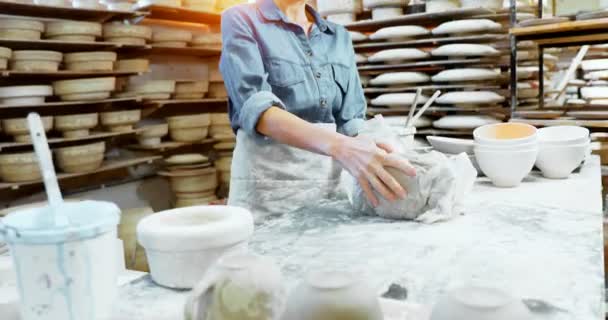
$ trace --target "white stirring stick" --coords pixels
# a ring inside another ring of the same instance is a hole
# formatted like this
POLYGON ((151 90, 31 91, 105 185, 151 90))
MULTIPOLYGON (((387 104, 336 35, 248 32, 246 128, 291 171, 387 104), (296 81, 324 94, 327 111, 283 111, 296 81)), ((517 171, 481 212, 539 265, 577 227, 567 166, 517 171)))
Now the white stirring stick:
POLYGON ((67 226, 69 222, 67 217, 61 208, 63 200, 57 179, 46 136, 40 116, 36 113, 30 113, 27 118, 30 134, 34 147, 43 179, 51 212, 51 216, 42 215, 40 218, 43 222, 45 226, 67 226))
POLYGON ((436 99, 441 93, 440 89, 439 91, 438 89, 433 95, 419 111, 414 117, 412 121, 412 124, 416 122, 430 106, 436 99))
POLYGON ((419 98, 421 95, 422 89, 420 88, 418 88, 415 95, 412 106, 410 108, 407 120, 406 121, 406 125, 405 123, 406 128, 410 126, 411 120, 413 116, 417 106, 419 98))

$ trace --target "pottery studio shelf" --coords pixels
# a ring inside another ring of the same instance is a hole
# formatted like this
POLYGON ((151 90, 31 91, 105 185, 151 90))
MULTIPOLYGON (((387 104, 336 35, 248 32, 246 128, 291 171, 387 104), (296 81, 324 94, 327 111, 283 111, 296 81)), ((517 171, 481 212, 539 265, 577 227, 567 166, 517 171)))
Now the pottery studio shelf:
POLYGON ((203 145, 212 144, 218 142, 218 140, 212 138, 208 138, 197 142, 190 142, 192 143, 184 142, 180 142, 170 141, 162 142, 161 144, 153 146, 133 145, 128 146, 128 148, 134 150, 139 151, 162 152, 183 147, 197 145, 203 145))
POLYGON ((225 98, 210 98, 206 99, 186 100, 148 100, 144 102, 145 106, 156 108, 162 108, 166 106, 177 105, 189 105, 220 104, 225 104, 229 101, 225 98))
POLYGON ((454 43, 482 43, 504 41, 508 40, 508 35, 504 34, 484 34, 480 35, 456 36, 417 39, 405 41, 389 42, 357 42, 353 45, 356 52, 369 52, 383 50, 416 47, 426 47, 454 43))
MULTIPOLYGON (((147 156, 145 157, 139 157, 124 159, 118 159, 106 160, 100 168, 94 171, 83 173, 58 173, 57 178, 60 182, 66 179, 93 175, 98 173, 127 168, 144 164, 150 164, 163 158, 160 156, 147 156)), ((37 185, 43 184, 41 180, 34 181, 11 183, 0 182, 0 190, 16 190, 22 187, 37 185)))
POLYGON ((569 119, 555 119, 549 120, 537 119, 533 119, 511 118, 510 122, 524 123, 536 126, 540 126, 542 127, 547 126, 568 125, 581 126, 589 128, 603 129, 608 128, 608 120, 591 120, 569 119))
POLYGON ((51 72, 21 71, 16 71, 8 70, 6 71, 1 71, 0 76, 3 78, 8 78, 11 80, 30 80, 35 81, 59 79, 85 78, 106 77, 125 77, 135 75, 141 75, 146 72, 118 71, 78 71, 62 70, 51 72))
POLYGON ((498 56, 493 58, 480 58, 458 59, 436 60, 431 60, 398 64, 373 64, 359 65, 358 68, 359 72, 372 73, 394 72, 406 70, 422 70, 426 71, 437 70, 441 70, 450 67, 469 65, 474 65, 478 66, 481 65, 496 66, 499 60, 498 56))
POLYGON ((211 25, 216 25, 221 23, 221 14, 213 12, 207 12, 187 9, 183 8, 157 5, 148 5, 139 7, 136 9, 139 11, 147 12, 146 18, 150 19, 165 20, 177 21, 211 25))
POLYGON ((172 55, 186 56, 205 57, 213 57, 221 55, 221 49, 207 48, 198 48, 186 47, 182 48, 170 47, 150 46, 142 51, 147 54, 172 55))
POLYGON ((24 109, 28 111, 35 108, 49 108, 72 107, 85 107, 89 108, 94 105, 103 105, 133 103, 137 103, 141 101, 141 98, 137 97, 130 98, 120 98, 100 100, 81 101, 59 102, 48 102, 40 104, 22 105, 14 105, 0 104, 0 110, 7 109, 24 109))
MULTIPOLYGON (((114 137, 135 134, 142 130, 134 129, 129 131, 119 132, 91 132, 88 136, 76 138, 49 138, 47 142, 51 145, 55 145, 68 144, 74 142, 88 141, 97 140, 101 140, 114 137)), ((29 147, 33 149, 33 145, 31 143, 9 142, 0 142, 0 152, 8 149, 25 148, 29 147)))
POLYGON ((65 7, 60 7, 21 3, 5 1, 0 1, 0 13, 8 15, 12 15, 27 16, 45 18, 62 19, 87 21, 104 22, 111 20, 119 20, 130 19, 146 15, 145 12, 99 10, 65 7))
POLYGON ((43 40, 22 40, 6 39, 0 38, 0 46, 8 47, 14 50, 50 50, 64 52, 93 51, 105 50, 130 49, 142 49, 146 46, 141 46, 125 45, 107 42, 93 42, 71 41, 43 40))
POLYGON ((516 27, 510 29, 510 34, 514 35, 518 41, 533 40, 540 45, 555 47, 580 45, 608 42, 608 18, 602 18, 600 19, 561 22, 527 27, 516 27))
POLYGON ((364 88, 364 93, 369 94, 397 93, 406 92, 414 92, 418 89, 425 91, 445 90, 456 89, 483 90, 481 89, 500 89, 500 84, 496 83, 469 83, 465 84, 434 84, 413 86, 395 87, 368 87, 364 88))
MULTIPOLYGON (((506 108, 498 106, 494 107, 466 108, 462 108, 447 106, 430 106, 425 113, 425 115, 443 115, 450 112, 471 113, 481 113, 485 114, 492 113, 504 113, 506 108)), ((407 114, 411 108, 407 107, 393 107, 389 108, 373 107, 367 107, 367 113, 371 115, 381 114, 386 115, 400 115, 407 114)))
POLYGON ((352 23, 345 26, 348 29, 354 31, 374 31, 381 28, 393 26, 408 25, 432 25, 447 21, 466 18, 477 15, 488 14, 492 14, 496 12, 488 9, 478 8, 467 8, 465 9, 457 9, 444 12, 428 13, 416 13, 388 19, 376 20, 365 20, 352 23))

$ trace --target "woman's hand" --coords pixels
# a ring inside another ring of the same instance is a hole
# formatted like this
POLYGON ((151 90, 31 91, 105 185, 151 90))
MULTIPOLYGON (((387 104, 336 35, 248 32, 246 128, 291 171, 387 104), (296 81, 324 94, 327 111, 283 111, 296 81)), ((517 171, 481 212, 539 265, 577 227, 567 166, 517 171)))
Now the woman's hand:
POLYGON ((372 140, 368 138, 358 137, 356 138, 346 137, 338 143, 334 145, 330 154, 333 158, 342 164, 358 181, 367 198, 374 207, 380 203, 372 190, 375 190, 388 200, 393 201, 407 197, 406 191, 391 174, 386 171, 384 167, 392 167, 397 169, 409 176, 415 176, 416 172, 409 162, 391 153, 394 152, 390 146, 383 144, 377 144, 372 140))

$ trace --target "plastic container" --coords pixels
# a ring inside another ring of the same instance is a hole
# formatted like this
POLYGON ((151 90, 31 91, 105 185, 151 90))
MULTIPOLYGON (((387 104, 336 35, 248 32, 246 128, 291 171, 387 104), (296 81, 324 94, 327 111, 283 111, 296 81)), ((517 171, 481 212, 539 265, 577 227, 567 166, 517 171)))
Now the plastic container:
POLYGON ((65 202, 62 207, 70 222, 70 226, 66 228, 39 228, 40 215, 51 215, 49 206, 22 209, 14 212, 5 218, 0 226, 0 233, 8 244, 13 258, 21 300, 21 320, 88 319, 92 320, 107 319, 111 314, 117 290, 117 225, 119 221, 120 209, 112 203, 92 201, 65 202))

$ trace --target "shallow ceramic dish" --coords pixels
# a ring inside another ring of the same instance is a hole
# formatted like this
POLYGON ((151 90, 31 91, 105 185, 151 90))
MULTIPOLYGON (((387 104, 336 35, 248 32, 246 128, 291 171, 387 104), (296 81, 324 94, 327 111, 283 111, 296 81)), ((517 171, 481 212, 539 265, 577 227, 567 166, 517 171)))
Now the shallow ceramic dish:
POLYGON ((100 114, 101 124, 106 127, 113 132, 121 132, 128 131, 132 130, 134 125, 141 119, 141 112, 140 108, 135 110, 114 111, 110 112, 103 112, 100 114))
POLYGON ((366 59, 371 63, 383 62, 392 63, 397 63, 407 61, 425 59, 431 56, 426 52, 419 49, 411 48, 406 48, 404 49, 392 49, 384 50, 374 53, 366 59))
POLYGON ((541 145, 536 162, 536 166, 540 169, 544 177, 554 179, 566 179, 583 162, 590 152, 590 142, 586 142, 581 144, 556 146, 546 145, 541 145))
POLYGON ((502 29, 502 25, 494 21, 487 19, 460 19, 462 20, 457 20, 445 22, 441 24, 432 30, 433 35, 457 34, 466 33, 486 32, 491 31, 498 31, 502 29))
POLYGON ((5 182, 21 182, 39 180, 41 179, 41 173, 38 164, 37 158, 34 152, 27 152, 29 153, 0 154, 0 178, 5 182))
POLYGON ((463 152, 469 154, 473 154, 474 141, 470 139, 461 139, 446 137, 431 136, 427 136, 428 142, 432 145, 434 149, 440 152, 450 154, 459 154, 463 152))
POLYGON ((526 306, 521 300, 515 298, 500 290, 491 288, 471 287, 464 287, 453 290, 441 297, 433 308, 430 320, 449 320, 456 319, 479 320, 529 320, 534 319, 526 306))
POLYGON ((382 28, 378 30, 369 36, 369 40, 391 40, 398 39, 398 40, 411 38, 413 37, 422 36, 430 34, 429 30, 421 26, 411 25, 407 25, 403 26, 398 26, 382 28))
POLYGON ((476 142, 483 145, 517 145, 537 141, 537 130, 535 127, 528 124, 520 123, 497 123, 495 124, 491 124, 480 127, 474 130, 473 134, 476 142))
POLYGON ((522 118, 531 119, 556 119, 561 117, 564 113, 564 111, 551 111, 531 110, 527 111, 521 110, 523 111, 517 111, 514 115, 522 118))
MULTIPOLYGON (((1 121, 3 130, 8 135, 14 136, 16 142, 26 143, 31 142, 31 140, 27 118, 14 118, 12 119, 4 119, 1 121)), ((45 132, 49 132, 53 127, 53 116, 43 116, 41 118, 45 132)))
POLYGON ((97 113, 90 113, 86 114, 67 115, 59 116, 55 116, 55 129, 62 132, 63 136, 66 138, 74 138, 85 137, 89 135, 89 130, 96 127, 99 121, 99 117, 97 113))
POLYGON ((539 143, 543 145, 575 145, 584 143, 589 140, 590 132, 588 128, 577 126, 554 126, 542 128, 537 130, 539 143))
POLYGON ((63 172, 70 173, 81 173, 94 171, 100 168, 103 162, 105 149, 105 142, 98 142, 96 143, 70 147, 58 148, 54 150, 58 166, 63 172))
POLYGON ((501 122, 495 118, 489 116, 477 115, 449 115, 441 118, 433 122, 433 127, 441 129, 464 130, 471 130, 488 124, 499 123, 501 122))
POLYGON ((580 90, 582 98, 587 99, 607 99, 608 97, 608 87, 584 87, 580 89, 580 90))
POLYGON ((525 150, 514 150, 508 149, 504 151, 485 151, 475 148, 474 153, 480 168, 483 172, 492 182, 497 187, 509 188, 518 186, 522 181, 531 171, 536 161, 538 153, 538 147, 525 150))
MULTIPOLYGON (((412 106, 413 102, 416 95, 415 93, 391 93, 387 94, 383 94, 371 100, 371 104, 375 106, 387 106, 391 107, 408 106, 412 106)), ((427 96, 421 95, 418 100, 418 103, 425 103, 429 99, 427 96)))
POLYGON ((247 241, 254 231, 253 218, 250 212, 243 208, 224 206, 197 206, 160 212, 142 219, 137 226, 137 240, 145 248, 148 261, 150 265, 152 279, 157 283, 166 287, 184 289, 191 288, 199 282, 210 266, 216 262, 219 257, 234 249, 246 248, 247 241))

